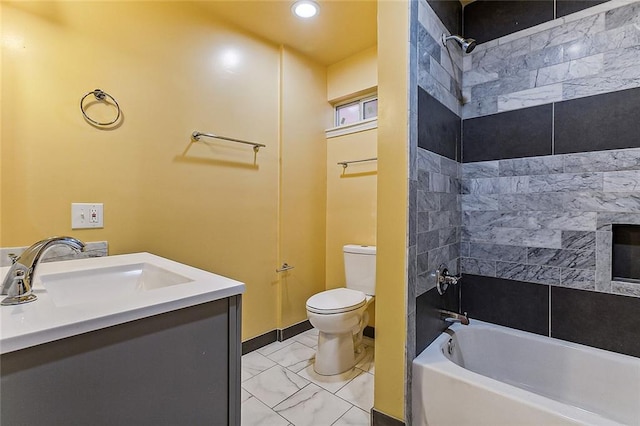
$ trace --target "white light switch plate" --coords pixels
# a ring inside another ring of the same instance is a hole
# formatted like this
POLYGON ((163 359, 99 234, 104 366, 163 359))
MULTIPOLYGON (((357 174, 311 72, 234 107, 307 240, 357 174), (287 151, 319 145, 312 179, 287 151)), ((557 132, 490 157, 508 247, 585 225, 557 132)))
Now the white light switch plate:
POLYGON ((104 228, 103 203, 72 203, 71 208, 71 223, 72 229, 99 228, 104 228))

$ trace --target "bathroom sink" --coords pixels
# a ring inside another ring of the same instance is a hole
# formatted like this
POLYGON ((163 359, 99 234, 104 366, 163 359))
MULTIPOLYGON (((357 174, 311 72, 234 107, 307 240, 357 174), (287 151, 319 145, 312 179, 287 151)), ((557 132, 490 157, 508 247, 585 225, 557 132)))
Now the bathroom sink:
POLYGON ((133 297, 140 293, 164 287, 187 283, 194 280, 148 263, 133 264, 44 275, 40 275, 40 281, 56 306, 67 306, 98 301, 102 301, 120 298, 133 297))
MULTIPOLYGON (((105 328, 242 294, 245 288, 244 284, 235 280, 148 253, 129 254, 44 263, 39 264, 33 283, 33 291, 37 296, 37 300, 26 304, 0 307, 0 355, 9 352, 105 328)), ((9 267, 0 267, 0 280, 7 274, 9 267)))

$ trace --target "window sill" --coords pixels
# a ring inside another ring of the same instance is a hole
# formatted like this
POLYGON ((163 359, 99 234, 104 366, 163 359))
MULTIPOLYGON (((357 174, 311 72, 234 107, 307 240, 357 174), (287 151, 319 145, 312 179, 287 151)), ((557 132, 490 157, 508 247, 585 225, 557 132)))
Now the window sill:
POLYGON ((364 131, 377 128, 377 117, 350 124, 336 127, 325 130, 326 137, 327 139, 350 134, 364 131))

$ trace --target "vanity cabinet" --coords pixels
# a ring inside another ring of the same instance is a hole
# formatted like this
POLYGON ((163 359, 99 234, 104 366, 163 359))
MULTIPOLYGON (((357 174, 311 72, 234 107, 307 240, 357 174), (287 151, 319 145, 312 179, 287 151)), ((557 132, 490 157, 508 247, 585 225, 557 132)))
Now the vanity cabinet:
POLYGON ((240 425, 241 311, 241 295, 237 295, 147 317, 2 354, 0 358, 1 383, 0 421, 2 425, 213 425, 240 425))

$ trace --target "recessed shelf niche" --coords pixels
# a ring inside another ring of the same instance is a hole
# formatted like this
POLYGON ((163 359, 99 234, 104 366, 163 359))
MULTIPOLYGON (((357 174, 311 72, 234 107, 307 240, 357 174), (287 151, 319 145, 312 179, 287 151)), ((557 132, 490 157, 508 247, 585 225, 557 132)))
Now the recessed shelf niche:
POLYGON ((612 225, 612 280, 640 283, 640 225, 612 225))

